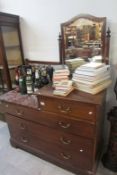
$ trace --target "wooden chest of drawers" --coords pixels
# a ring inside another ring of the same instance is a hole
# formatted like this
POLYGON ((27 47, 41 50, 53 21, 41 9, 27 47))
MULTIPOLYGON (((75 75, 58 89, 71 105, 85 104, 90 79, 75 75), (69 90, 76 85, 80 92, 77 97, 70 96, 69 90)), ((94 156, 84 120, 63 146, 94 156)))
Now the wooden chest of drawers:
MULTIPOLYGON (((15 99, 9 101, 6 96, 2 98, 2 106, 6 114, 6 118, 10 132, 11 136, 10 140, 13 146, 22 148, 28 151, 37 155, 42 158, 54 163, 59 166, 78 174, 95 174, 96 168, 97 163, 99 159, 101 153, 103 140, 102 136, 103 136, 102 132, 103 126, 105 92, 94 96, 81 92, 75 91, 66 97, 53 96, 51 87, 45 87, 41 89, 37 95, 38 105, 35 106, 35 102, 31 107, 28 107, 28 103, 33 99, 32 98, 28 99, 27 105, 22 103, 15 98, 15 99)), ((20 98, 24 98, 23 96, 20 98)))

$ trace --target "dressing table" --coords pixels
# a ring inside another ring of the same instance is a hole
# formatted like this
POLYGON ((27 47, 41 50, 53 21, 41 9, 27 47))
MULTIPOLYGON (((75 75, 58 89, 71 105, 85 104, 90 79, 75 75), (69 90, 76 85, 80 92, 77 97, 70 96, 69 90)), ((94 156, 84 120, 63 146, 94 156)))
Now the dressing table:
MULTIPOLYGON (((37 94, 29 95, 22 95, 15 91, 11 91, 4 95, 0 96, 0 110, 4 112, 6 117, 10 133, 10 141, 13 146, 21 148, 34 154, 40 157, 72 172, 80 175, 94 175, 103 150, 103 143, 104 109, 105 105, 106 91, 103 91, 97 95, 93 95, 75 90, 65 97, 62 97, 53 95, 53 90, 52 86, 48 85, 38 90, 37 94)), ((102 54, 102 61, 108 63, 108 54, 106 52, 107 47, 105 47, 110 45, 106 40, 106 18, 99 18, 88 15, 80 15, 61 25, 62 34, 59 38, 60 54, 60 61, 63 65, 66 59, 73 57, 80 56, 81 52, 83 58, 86 59, 90 56, 85 54, 88 53, 92 56, 95 53, 102 54), (101 26, 100 33, 91 35, 90 32, 94 26, 94 23, 97 27, 101 26), (84 31, 86 31, 85 36, 85 40, 81 38, 77 38, 78 34, 78 30, 84 38, 84 31), (77 55, 72 54, 75 48, 77 51, 77 55), (79 26, 78 20, 80 20, 80 26, 82 23, 84 27, 79 26), (75 28, 75 23, 77 25, 75 28), (69 33, 72 31, 72 34, 69 33), (70 49, 70 53, 68 52, 70 49), (93 49, 93 53, 91 52, 93 49)))

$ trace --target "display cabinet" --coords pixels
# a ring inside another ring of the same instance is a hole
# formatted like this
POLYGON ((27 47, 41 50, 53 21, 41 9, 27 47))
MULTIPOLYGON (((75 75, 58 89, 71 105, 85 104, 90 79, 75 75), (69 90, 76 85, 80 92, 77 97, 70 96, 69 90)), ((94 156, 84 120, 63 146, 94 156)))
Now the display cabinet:
POLYGON ((11 90, 14 86, 15 72, 15 68, 19 65, 24 64, 24 59, 22 46, 20 30, 19 21, 19 16, 11 14, 0 12, 0 87, 3 89, 11 90))

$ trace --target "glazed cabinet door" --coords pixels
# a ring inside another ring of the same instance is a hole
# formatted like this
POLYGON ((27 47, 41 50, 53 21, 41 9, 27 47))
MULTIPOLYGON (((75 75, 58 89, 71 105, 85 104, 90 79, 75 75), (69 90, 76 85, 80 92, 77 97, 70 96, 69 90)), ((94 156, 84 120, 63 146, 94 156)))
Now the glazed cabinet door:
POLYGON ((23 53, 22 49, 20 33, 19 26, 19 17, 14 15, 9 15, 4 13, 0 13, 0 51, 1 49, 0 58, 0 73, 2 78, 0 82, 2 88, 10 90, 10 89, 14 88, 15 70, 16 67, 24 63, 23 58, 23 53))

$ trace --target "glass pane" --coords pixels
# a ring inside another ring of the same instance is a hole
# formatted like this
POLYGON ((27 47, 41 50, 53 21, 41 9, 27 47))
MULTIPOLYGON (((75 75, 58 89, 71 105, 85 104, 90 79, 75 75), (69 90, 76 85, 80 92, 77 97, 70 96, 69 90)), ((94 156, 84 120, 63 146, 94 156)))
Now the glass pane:
POLYGON ((2 65, 0 65, 0 92, 5 91, 3 90, 7 89, 6 78, 4 70, 2 65))
POLYGON ((2 26, 1 28, 2 32, 4 45, 6 53, 6 57, 7 59, 8 65, 17 65, 22 64, 22 58, 20 49, 19 38, 17 28, 13 27, 6 26, 2 26))
MULTIPOLYGON (((4 44, 5 54, 6 57, 9 70, 11 82, 12 84, 12 88, 14 87, 15 73, 15 69, 17 66, 22 64, 22 56, 20 48, 20 44, 19 39, 18 31, 16 27, 8 26, 2 26, 1 28, 2 32, 3 44, 4 44)), ((6 85, 6 81, 4 77, 4 70, 2 70, 2 78, 3 76, 4 85, 6 85)))

